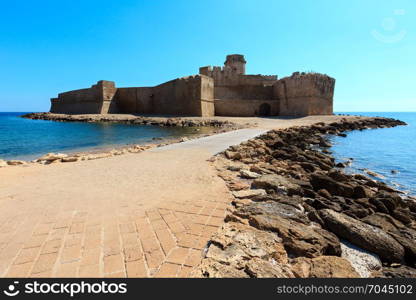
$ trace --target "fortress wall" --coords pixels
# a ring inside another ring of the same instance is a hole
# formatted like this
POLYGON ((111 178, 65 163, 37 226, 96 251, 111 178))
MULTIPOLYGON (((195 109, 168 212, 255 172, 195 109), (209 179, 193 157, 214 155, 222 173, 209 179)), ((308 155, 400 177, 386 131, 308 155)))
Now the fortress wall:
POLYGON ((120 112, 127 113, 163 114, 172 115, 184 115, 207 116, 213 116, 214 111, 213 94, 213 80, 208 77, 199 75, 176 79, 154 87, 124 88, 118 88, 115 99, 120 112))
POLYGON ((271 99, 267 100, 259 100, 251 99, 253 100, 228 99, 224 100, 220 99, 215 99, 215 115, 222 116, 228 116, 245 117, 258 116, 261 114, 260 107, 263 104, 268 104, 270 107, 270 115, 279 115, 279 110, 280 108, 279 101, 271 99))
POLYGON ((153 92, 153 87, 132 87, 130 88, 118 88, 115 97, 115 101, 117 104, 120 113, 139 113, 150 114, 154 112, 152 96, 153 92))
POLYGON ((214 89, 214 99, 237 99, 246 100, 244 99, 253 100, 266 100, 273 99, 274 95, 273 86, 253 85, 241 85, 243 86, 236 85, 231 86, 216 86, 214 89))
POLYGON ((111 103, 116 90, 114 82, 108 81, 100 81, 90 88, 75 90, 58 94, 58 97, 51 99, 51 107, 50 111, 54 113, 81 114, 104 114, 110 112, 117 112, 116 107, 111 103))
POLYGON ((65 102, 67 103, 51 103, 51 107, 50 112, 54 113, 73 114, 97 114, 101 113, 102 109, 102 103, 94 102, 83 102, 71 103, 65 102))
POLYGON ((201 109, 200 115, 204 117, 210 117, 215 115, 214 96, 214 81, 212 78, 205 76, 200 76, 201 78, 201 94, 200 99, 201 99, 200 103, 201 109))
POLYGON ((335 83, 335 79, 325 75, 313 73, 301 74, 295 72, 292 76, 281 79, 274 84, 274 90, 275 98, 280 99, 280 114, 290 116, 321 115, 333 114, 333 96, 335 83))

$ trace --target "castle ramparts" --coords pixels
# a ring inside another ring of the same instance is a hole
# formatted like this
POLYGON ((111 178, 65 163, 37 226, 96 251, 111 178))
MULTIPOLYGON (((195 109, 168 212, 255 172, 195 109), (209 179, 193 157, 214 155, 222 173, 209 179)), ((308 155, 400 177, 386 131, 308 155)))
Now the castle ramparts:
POLYGON ((60 93, 57 98, 51 98, 51 112, 55 113, 78 114, 134 113, 143 114, 177 115, 202 116, 207 117, 216 115, 223 116, 273 116, 281 115, 288 116, 327 115, 333 113, 333 95, 335 84, 335 79, 319 73, 303 73, 295 72, 291 76, 280 79, 275 75, 245 75, 245 68, 246 62, 243 55, 228 55, 223 67, 215 66, 200 67, 198 75, 180 78, 152 87, 139 87, 117 88, 114 82, 101 80, 89 88, 60 93))

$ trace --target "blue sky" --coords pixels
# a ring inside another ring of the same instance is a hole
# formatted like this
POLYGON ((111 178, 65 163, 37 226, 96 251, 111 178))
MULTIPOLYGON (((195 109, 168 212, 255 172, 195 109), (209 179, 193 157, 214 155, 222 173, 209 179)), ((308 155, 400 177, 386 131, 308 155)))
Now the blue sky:
POLYGON ((222 65, 226 54, 235 53, 245 54, 247 62, 247 72, 253 74, 276 74, 280 77, 288 76, 294 71, 314 71, 324 73, 336 78, 335 111, 416 111, 416 38, 416 1, 396 1, 350 0, 346 1, 314 0, 281 1, 275 0, 225 0, 195 1, 185 0, 165 1, 161 0, 145 1, 46 0, 20 1, 0 0, 0 111, 48 111, 50 98, 60 92, 89 86, 102 79, 115 81, 117 86, 150 86, 175 78, 197 73, 200 65, 222 65))

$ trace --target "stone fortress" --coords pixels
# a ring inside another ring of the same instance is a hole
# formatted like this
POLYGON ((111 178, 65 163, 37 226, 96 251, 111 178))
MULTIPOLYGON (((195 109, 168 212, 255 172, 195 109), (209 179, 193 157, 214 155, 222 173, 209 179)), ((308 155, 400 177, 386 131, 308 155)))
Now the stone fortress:
POLYGON ((275 75, 245 75, 245 68, 246 62, 243 55, 234 54, 227 56, 223 67, 215 66, 200 67, 198 75, 175 79, 153 87, 137 87, 117 88, 114 82, 101 80, 89 88, 60 93, 57 98, 51 98, 51 113, 80 114, 104 114, 113 113, 146 114, 211 117, 212 116, 293 116, 324 115, 333 114, 333 98, 335 79, 323 74, 315 73, 303 73, 295 72, 291 76, 280 79, 275 75))

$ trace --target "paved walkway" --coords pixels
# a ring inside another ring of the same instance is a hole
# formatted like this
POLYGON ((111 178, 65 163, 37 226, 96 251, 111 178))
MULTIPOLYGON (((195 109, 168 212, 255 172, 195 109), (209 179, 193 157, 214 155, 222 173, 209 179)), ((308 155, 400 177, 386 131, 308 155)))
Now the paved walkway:
POLYGON ((268 131, 267 129, 252 128, 254 129, 243 129, 219 134, 201 138, 197 139, 190 140, 182 143, 177 143, 168 145, 163 147, 157 148, 150 150, 156 152, 170 150, 178 150, 199 149, 203 149, 210 156, 214 155, 225 150, 230 146, 239 144, 244 141, 248 140, 268 131))
POLYGON ((237 144, 264 131, 257 129, 244 129, 168 146, 136 154, 128 154, 110 158, 72 163, 59 163, 46 166, 14 167, 0 169, 0 276, 5 277, 186 277, 200 261, 202 252, 210 236, 222 225, 224 216, 231 199, 224 182, 218 177, 205 159, 233 144, 237 144))

